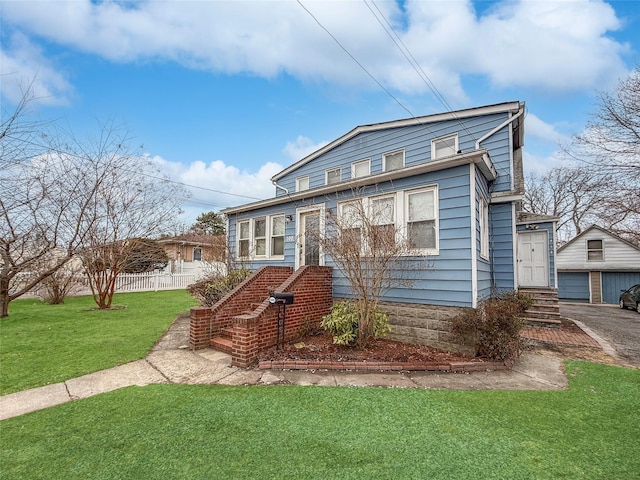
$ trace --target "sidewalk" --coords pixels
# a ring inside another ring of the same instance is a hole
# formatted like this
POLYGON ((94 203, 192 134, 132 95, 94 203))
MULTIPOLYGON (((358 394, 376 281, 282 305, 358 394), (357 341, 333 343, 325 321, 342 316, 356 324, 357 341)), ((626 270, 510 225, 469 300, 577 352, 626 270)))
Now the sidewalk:
MULTIPOLYGON (((358 372, 239 369, 231 366, 231 359, 229 355, 211 350, 190 351, 187 347, 189 328, 189 317, 181 316, 174 323, 145 359, 69 380, 65 382, 24 391, 0 397, 0 420, 6 419, 75 400, 133 385, 139 386, 176 383, 180 384, 261 385, 298 385, 383 387, 404 388, 533 390, 559 390, 568 387, 561 359, 528 352, 521 356, 510 371, 484 371, 465 373, 419 372, 358 372)), ((590 346, 599 346, 597 342, 584 332, 569 340, 589 342, 590 346)), ((545 341, 553 341, 554 332, 542 332, 545 341)))

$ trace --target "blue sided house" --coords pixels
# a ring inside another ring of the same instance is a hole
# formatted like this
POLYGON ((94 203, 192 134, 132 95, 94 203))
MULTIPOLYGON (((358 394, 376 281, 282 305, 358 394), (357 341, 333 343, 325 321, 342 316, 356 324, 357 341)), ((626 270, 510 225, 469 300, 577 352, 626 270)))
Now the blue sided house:
MULTIPOLYGON (((324 229, 327 215, 340 214, 356 192, 371 204, 382 201, 388 210, 387 220, 400 231, 411 231, 413 240, 412 258, 415 262, 414 280, 410 287, 390 289, 382 305, 390 314, 394 336, 400 339, 443 346, 448 342, 446 321, 462 307, 474 307, 493 292, 523 288, 556 289, 554 219, 519 211, 524 189, 522 153, 524 130, 525 104, 517 101, 419 117, 359 126, 280 172, 272 178, 276 190, 273 198, 224 210, 228 223, 228 243, 233 255, 255 270, 263 266, 288 266, 295 270, 307 265, 332 265, 332 261, 321 249, 317 239, 324 229)), ((339 270, 333 269, 333 298, 348 298, 351 293, 339 270)))

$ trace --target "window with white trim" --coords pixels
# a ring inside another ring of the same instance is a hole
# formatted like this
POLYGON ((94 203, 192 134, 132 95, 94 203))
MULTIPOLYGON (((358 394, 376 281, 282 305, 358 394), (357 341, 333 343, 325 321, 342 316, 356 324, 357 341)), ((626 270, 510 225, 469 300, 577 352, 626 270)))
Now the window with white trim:
POLYGON ((405 192, 405 222, 409 244, 412 248, 422 250, 437 250, 438 245, 436 188, 431 186, 430 188, 405 192))
POLYGON ((254 252, 256 256, 266 256, 266 217, 262 217, 254 219, 254 252))
POLYGON ((284 244, 285 222, 285 215, 280 215, 278 216, 272 216, 271 219, 271 239, 270 237, 271 250, 270 252, 271 256, 284 256, 284 244))
POLYGON ((302 176, 304 177, 300 177, 296 178, 296 190, 297 192, 304 191, 309 189, 309 176, 302 176))
POLYGON ((603 246, 604 248, 604 243, 602 239, 594 239, 592 240, 587 240, 587 259, 591 261, 604 261, 604 253, 603 246))
POLYGON ((339 167, 335 168, 326 170, 325 175, 325 181, 326 185, 330 185, 335 184, 341 182, 341 169, 342 168, 339 167))
POLYGON ((246 220, 238 223, 238 253, 240 257, 249 257, 250 235, 250 221, 246 220))
POLYGON ((364 160, 352 163, 352 178, 359 178, 364 177, 370 175, 370 159, 364 160))
POLYGON ((405 151, 403 150, 389 153, 383 155, 383 171, 391 171, 400 169, 404 167, 405 159, 405 151))
POLYGON ((458 134, 452 135, 432 140, 431 147, 432 148, 431 155, 431 159, 437 159, 452 156, 458 152, 458 134))
POLYGON ((202 261, 202 249, 199 247, 194 247, 193 250, 193 261, 202 261))
POLYGON ((370 238, 368 239, 370 248, 374 251, 379 249, 379 247, 384 249, 384 245, 388 246, 391 242, 395 243, 396 239, 395 212, 395 196, 385 196, 381 197, 375 197, 370 199, 369 206, 370 221, 372 226, 370 238))
POLYGON ((339 204, 339 209, 340 219, 339 219, 341 247, 346 255, 360 255, 362 247, 362 225, 363 205, 362 200, 353 201, 339 204))
POLYGON ((479 202, 479 216, 480 238, 480 254, 483 259, 488 259, 489 255, 489 228, 488 209, 488 205, 487 201, 482 197, 479 202))

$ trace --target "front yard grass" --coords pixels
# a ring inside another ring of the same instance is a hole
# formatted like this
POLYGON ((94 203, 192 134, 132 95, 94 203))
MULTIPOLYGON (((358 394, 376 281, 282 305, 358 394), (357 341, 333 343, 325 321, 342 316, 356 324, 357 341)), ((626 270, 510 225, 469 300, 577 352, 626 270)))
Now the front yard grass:
POLYGON ((399 479, 640 479, 640 371, 578 361, 566 361, 570 389, 566 391, 470 391, 283 386, 243 387, 170 385, 131 387, 3 421, 0 439, 1 479, 137 478, 154 479, 246 478, 399 479))
POLYGON ((68 297, 62 305, 47 305, 35 299, 20 299, 10 303, 10 317, 0 319, 0 395, 54 383, 143 358, 180 312, 185 312, 198 303, 184 290, 116 294, 113 305, 127 308, 100 311, 93 310, 96 306, 91 297, 68 297))

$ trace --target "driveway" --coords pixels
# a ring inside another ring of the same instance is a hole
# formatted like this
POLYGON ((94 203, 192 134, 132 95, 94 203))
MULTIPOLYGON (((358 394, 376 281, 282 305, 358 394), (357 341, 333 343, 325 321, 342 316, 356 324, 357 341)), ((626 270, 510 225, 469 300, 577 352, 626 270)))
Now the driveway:
POLYGON ((640 367, 640 314, 631 310, 622 310, 616 305, 604 305, 569 303, 560 303, 560 315, 582 322, 614 347, 621 359, 636 367, 640 367))

